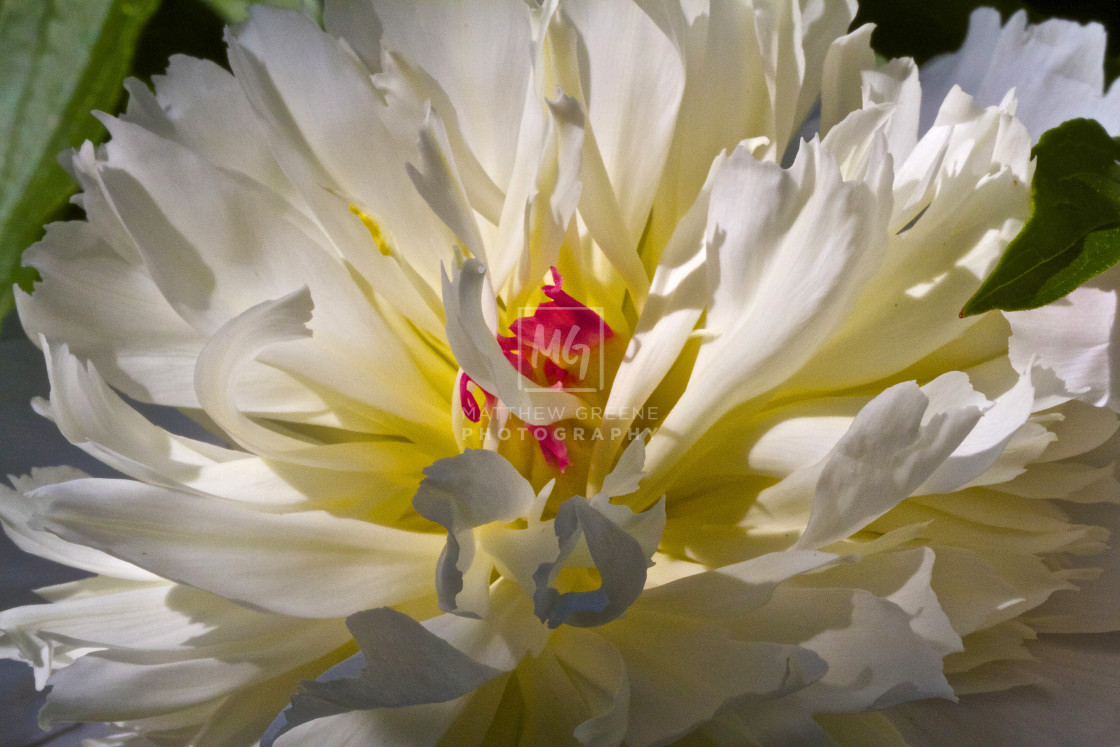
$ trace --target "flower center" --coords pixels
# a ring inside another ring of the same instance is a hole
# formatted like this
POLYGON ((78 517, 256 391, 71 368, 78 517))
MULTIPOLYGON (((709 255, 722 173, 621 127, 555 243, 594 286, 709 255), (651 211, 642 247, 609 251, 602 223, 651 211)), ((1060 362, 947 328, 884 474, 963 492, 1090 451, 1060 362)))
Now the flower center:
MULTIPOLYGON (((497 341, 507 360, 524 378, 521 383, 528 388, 561 390, 575 393, 589 403, 577 413, 577 419, 559 420, 546 425, 530 425, 514 411, 503 415, 507 421, 497 429, 498 450, 508 456, 521 450, 514 445, 520 441, 533 440, 548 465, 564 475, 572 465, 576 441, 595 438, 593 426, 596 419, 596 403, 605 396, 606 370, 605 343, 616 334, 599 314, 563 290, 563 278, 556 268, 551 267, 551 283, 544 283, 541 289, 548 300, 510 322, 508 335, 498 334, 497 341)), ((461 373, 458 382, 460 402, 464 416, 473 424, 495 416, 499 400, 472 380, 466 373, 461 373)))

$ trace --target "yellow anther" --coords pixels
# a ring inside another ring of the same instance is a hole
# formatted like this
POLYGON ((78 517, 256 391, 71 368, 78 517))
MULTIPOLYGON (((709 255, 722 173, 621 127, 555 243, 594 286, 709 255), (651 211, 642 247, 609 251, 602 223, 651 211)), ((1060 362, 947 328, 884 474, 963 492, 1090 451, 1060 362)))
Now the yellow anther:
POLYGON ((352 213, 357 216, 367 229, 378 248, 379 252, 384 256, 390 256, 392 253, 391 248, 388 242, 385 238, 377 221, 353 204, 348 207, 352 213))

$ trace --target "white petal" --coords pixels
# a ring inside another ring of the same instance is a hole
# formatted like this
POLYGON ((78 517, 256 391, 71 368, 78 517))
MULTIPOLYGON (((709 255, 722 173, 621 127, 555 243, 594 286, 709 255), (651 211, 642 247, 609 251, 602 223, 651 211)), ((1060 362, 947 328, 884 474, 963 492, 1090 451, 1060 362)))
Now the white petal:
POLYGON ((305 217, 258 183, 209 163, 191 151, 123 120, 106 120, 112 137, 100 170, 107 192, 144 259, 148 271, 174 309, 201 332, 208 332, 251 304, 290 292, 307 282, 307 262, 323 252, 307 234, 314 230, 305 217))
POLYGON ((559 554, 553 562, 543 564, 532 574, 537 586, 534 595, 534 613, 552 629, 564 623, 580 627, 600 626, 617 618, 639 597, 645 584, 648 556, 637 540, 593 507, 583 497, 575 496, 561 504, 554 522, 554 529, 559 542, 559 554), (558 592, 553 586, 560 571, 572 561, 571 557, 581 539, 585 541, 592 561, 601 578, 601 587, 588 591, 558 592))
POLYGON ((344 643, 347 637, 338 621, 301 620, 257 614, 257 624, 246 630, 225 630, 220 624, 206 636, 206 641, 182 652, 170 653, 161 650, 119 649, 88 654, 55 673, 49 682, 53 688, 46 705, 40 713, 40 722, 97 720, 116 721, 169 713, 205 702, 269 678, 321 656, 344 643))
POLYGON ((362 651, 326 673, 318 680, 304 683, 282 718, 283 723, 278 731, 270 728, 265 744, 294 726, 320 718, 353 711, 400 707, 450 701, 467 694, 498 675, 500 671, 474 660, 406 615, 388 608, 378 608, 357 613, 347 618, 347 625, 362 651))
POLYGON ((459 456, 439 460, 424 469, 425 476, 413 499, 413 507, 423 516, 447 529, 447 544, 440 556, 435 582, 441 610, 483 618, 488 610, 487 600, 493 563, 487 557, 476 557, 474 529, 492 522, 508 523, 518 518, 530 518, 527 514, 536 497, 530 485, 505 458, 492 451, 468 450, 459 456), (482 589, 467 589, 465 576, 476 565, 475 574, 482 589))
POLYGON ((159 580, 156 576, 143 569, 90 547, 69 542, 32 526, 33 517, 43 503, 30 494, 39 487, 86 478, 85 473, 69 467, 34 468, 28 477, 10 477, 14 490, 0 484, 0 522, 9 538, 25 552, 79 569, 118 578, 145 581, 159 580))
POLYGON ((652 245, 661 245, 676 228, 695 201, 709 173, 709 166, 724 152, 730 152, 742 139, 770 135, 768 123, 771 107, 755 40, 752 7, 742 3, 714 2, 694 9, 671 7, 661 11, 665 17, 661 24, 670 24, 672 38, 681 50, 685 65, 686 79, 672 144, 648 229, 652 245), (691 18, 689 10, 700 14, 691 18))
POLYGON ((330 233, 339 255, 347 257, 377 292, 381 293, 425 330, 438 330, 438 297, 433 292, 438 283, 440 262, 449 260, 455 240, 412 187, 404 166, 415 157, 415 128, 403 142, 383 121, 390 117, 364 66, 342 43, 319 30, 302 14, 261 7, 229 38, 231 66, 246 95, 266 126, 281 166, 330 233), (348 211, 352 204, 378 222, 392 254, 383 257, 360 223, 348 211))
POLYGON ((865 24, 846 35, 838 38, 830 45, 823 64, 823 78, 821 88, 821 113, 820 132, 822 137, 850 114, 863 108, 864 104, 863 83, 863 72, 876 67, 875 53, 871 46, 871 36, 875 28, 873 24, 865 24))
MULTIPOLYGON (((495 689, 485 685, 472 696, 465 696, 449 702, 361 711, 319 719, 308 725, 297 727, 277 741, 277 745, 300 745, 308 739, 315 741, 325 740, 333 744, 436 744, 452 724, 463 725, 457 719, 462 713, 469 719, 476 708, 480 717, 471 724, 484 734, 489 724, 488 716, 497 705, 507 682, 501 678, 493 682, 495 689)), ((499 581, 495 586, 490 617, 484 620, 476 620, 450 614, 443 615, 424 621, 423 626, 463 654, 485 665, 505 671, 511 670, 529 654, 534 657, 541 656, 549 636, 549 630, 533 616, 527 598, 514 584, 499 581)))
POLYGON ((850 535, 906 498, 934 472, 962 442, 980 419, 980 409, 972 405, 937 411, 930 406, 930 399, 913 382, 892 387, 874 399, 857 415, 850 428, 828 457, 818 480, 809 521, 796 547, 807 549, 821 546, 850 535))
MULTIPOLYGON (((790 384, 795 387, 834 390, 876 381, 904 369, 965 334, 979 317, 961 320, 956 313, 978 287, 1008 243, 1021 228, 1028 211, 1029 169, 1029 136, 1007 111, 977 108, 968 97, 956 90, 946 102, 937 125, 922 138, 905 162, 897 163, 889 243, 882 263, 840 328, 790 384), (916 326, 924 332, 914 336, 916 326)), ((976 351, 973 361, 995 357, 1001 350, 994 345, 991 350, 976 351)))
POLYGON ((761 696, 781 694, 804 687, 824 674, 825 664, 813 653, 794 645, 737 640, 726 630, 707 622, 649 611, 642 603, 633 608, 622 621, 602 629, 601 633, 623 653, 630 687, 630 709, 626 743, 637 745, 662 744, 681 736, 713 716, 718 709, 735 699, 752 700, 761 696))
POLYGON ((431 587, 431 572, 442 543, 438 536, 386 528, 363 521, 335 517, 321 511, 279 514, 250 510, 228 502, 189 495, 120 480, 78 480, 39 489, 33 496, 44 503, 41 522, 43 527, 67 539, 95 547, 140 564, 153 572, 263 609, 305 617, 338 617, 360 610, 422 597, 431 587))
POLYGON ((581 696, 587 701, 593 716, 575 727, 572 735, 583 745, 619 745, 626 735, 628 721, 630 688, 625 660, 617 649, 597 634, 576 628, 566 627, 553 637, 549 645, 565 668, 577 673, 581 696))
POLYGON ((928 547, 867 554, 857 563, 842 563, 834 565, 822 573, 800 576, 797 580, 800 585, 821 588, 862 588, 895 604, 910 616, 910 628, 923 638, 931 649, 942 656, 963 650, 961 639, 952 626, 949 618, 942 609, 931 583, 936 560, 934 551, 928 547))
MULTIPOLYGON (((154 485, 191 490, 234 500, 278 504, 337 500, 369 495, 377 490, 385 490, 394 470, 380 472, 377 482, 367 473, 349 473, 282 464, 171 433, 148 421, 105 384, 91 364, 82 365, 61 346, 45 346, 52 385, 51 416, 66 438, 104 463, 132 477, 154 485)), ((406 469, 397 474, 409 474, 406 469)))
POLYGON ((606 3, 579 0, 564 5, 563 10, 577 31, 586 53, 585 66, 580 72, 586 87, 583 92, 591 129, 619 206, 624 225, 634 247, 646 222, 668 151, 684 86, 684 68, 676 47, 639 5, 626 3, 606 3))
POLYGON ((610 503, 612 498, 630 494, 638 490, 642 479, 646 474, 643 470, 645 455, 644 441, 640 438, 634 440, 624 451, 611 473, 604 479, 602 489, 589 500, 589 505, 637 540, 647 558, 652 556, 657 550, 666 521, 664 496, 653 506, 639 514, 626 506, 610 503))
MULTIPOLYGON (((1034 400, 1034 388, 1029 374, 1020 377, 1013 388, 1001 396, 989 408, 986 399, 980 402, 968 401, 968 405, 978 404, 986 410, 976 425, 950 456, 917 490, 914 494, 949 493, 967 484, 986 484, 983 475, 996 461, 1030 416, 1034 400)), ((922 389, 930 395, 930 388, 940 380, 958 390, 958 394, 971 391, 971 387, 963 373, 958 377, 951 373, 942 376, 922 389)), ((931 395, 931 405, 939 405, 931 395)), ((942 404, 938 410, 950 409, 942 404)), ((957 406, 967 404, 962 401, 957 406)))
POLYGON ((419 144, 420 158, 420 169, 409 164, 408 171, 413 183, 432 209, 454 233, 472 255, 485 262, 486 257, 481 237, 454 161, 444 125, 438 114, 429 108, 420 130, 419 144))
POLYGON ((15 289, 17 307, 25 330, 34 342, 41 336, 68 343, 75 354, 93 361, 110 382, 126 394, 140 400, 178 406, 198 407, 191 383, 194 360, 205 339, 178 316, 142 268, 131 265, 97 237, 87 224, 75 222, 51 224, 44 240, 24 253, 24 263, 37 269, 43 277, 32 296, 15 289))
MULTIPOLYGON (((504 190, 513 168, 512 158, 522 113, 522 103, 528 83, 531 28, 528 8, 518 0, 406 4, 373 0, 368 3, 383 31, 381 47, 401 54, 409 63, 421 67, 438 85, 453 108, 451 113, 440 111, 445 120, 453 113, 468 145, 493 181, 504 190)), ((327 27, 348 39, 358 36, 353 29, 327 27)))
POLYGON ((1039 661, 1029 669, 1047 680, 1043 686, 1021 687, 1002 692, 963 697, 959 704, 928 702, 908 704, 885 712, 910 743, 938 746, 957 745, 967 741, 1031 744, 1109 744, 1120 727, 1117 673, 1120 669, 1120 639, 1115 635, 1049 637, 1030 648, 1039 661))
POLYGON ((984 105, 997 105, 1012 88, 1018 100, 1017 117, 1025 123, 1036 142, 1042 133, 1068 119, 1080 117, 1096 118, 1112 133, 1120 131, 1120 115, 1116 115, 1116 103, 1120 88, 1113 88, 1103 97, 1106 30, 1096 23, 1084 25, 1056 18, 1028 27, 1026 12, 1020 11, 1013 15, 1001 30, 998 11, 980 7, 971 14, 968 34, 960 51, 931 60, 922 71, 922 85, 925 92, 923 120, 928 128, 939 103, 953 84, 959 85, 984 105))
MULTIPOLYGON (((1103 633, 1120 629, 1120 572, 1120 555, 1112 550, 1096 554, 1069 557, 1065 567, 1099 569, 1101 574, 1096 578, 1076 581, 1077 588, 1055 592, 1043 605, 1031 611, 1030 624, 1042 632, 1073 633, 1103 633)), ((1067 510, 1072 520, 1105 528, 1110 534, 1110 546, 1115 547, 1115 538, 1120 535, 1120 507, 1110 504, 1070 505, 1067 510)))
POLYGON ((130 94, 128 111, 121 119, 139 124, 157 134, 195 150, 213 164, 245 174, 279 194, 291 195, 292 188, 279 166, 268 144, 265 131, 234 77, 215 62, 179 55, 172 55, 165 74, 153 76, 154 96, 136 79, 125 81, 130 94))
POLYGON ((495 241, 492 266, 496 283, 500 286, 512 275, 514 294, 535 290, 537 282, 557 260, 565 233, 583 191, 581 165, 584 143, 585 115, 577 100, 562 94, 554 101, 547 101, 547 117, 527 112, 524 137, 532 141, 518 146, 527 152, 518 154, 527 163, 518 165, 501 216, 495 241))
MULTIPOLYGON (((329 373, 333 368, 328 351, 314 345, 314 337, 306 326, 311 317, 313 303, 305 288, 275 301, 267 301, 250 308, 221 327, 202 350, 196 363, 195 389, 204 410, 233 440, 254 453, 297 463, 351 471, 379 471, 377 464, 393 472, 391 465, 411 462, 414 469, 425 459, 424 451, 413 443, 390 439, 383 442, 357 440, 335 444, 321 445, 270 429, 250 419, 237 401, 238 384, 244 370, 250 369, 258 357, 271 356, 275 359, 302 359, 310 366, 320 352, 316 367, 329 373), (298 353, 282 344, 308 339, 311 346, 298 353)), ((423 406, 424 399, 410 397, 408 391, 389 391, 383 402, 396 411, 394 423, 405 423, 411 415, 422 428, 429 422, 440 422, 435 405, 423 406)), ((425 443, 438 449, 449 446, 450 434, 443 433, 444 439, 425 443)), ((412 385, 424 386, 413 379, 412 385)))
POLYGON ((1114 268, 1090 281, 1062 299, 1042 308, 1005 314, 1013 329, 1009 347, 1011 360, 1018 370, 1024 371, 1033 355, 1039 366, 1052 369, 1066 386, 1067 394, 1095 406, 1120 411, 1120 383, 1114 378, 1118 361, 1113 329, 1120 297, 1120 268, 1114 268))
MULTIPOLYGON (((647 298, 623 359, 615 375, 604 411, 604 428, 628 428, 635 415, 666 375, 681 353, 707 302, 704 233, 712 184, 724 160, 722 156, 713 163, 706 183, 693 204, 677 226, 658 263, 647 298)), ((595 459, 594 465, 610 462, 605 457, 595 459)))
POLYGON ((816 551, 789 551, 767 554, 718 569, 692 575, 647 591, 642 598, 643 608, 666 614, 703 619, 728 620, 766 604, 777 585, 800 574, 826 567, 838 561, 837 555, 816 551))
POLYGON ((651 441, 649 460, 659 471, 670 467, 668 456, 680 456, 722 413, 779 385, 800 367, 848 310, 861 286, 879 262, 890 200, 883 183, 891 162, 887 156, 878 164, 872 190, 866 183, 844 183, 833 159, 812 142, 801 149, 790 171, 769 163, 759 163, 740 147, 722 167, 713 186, 706 239, 708 285, 707 330, 717 338, 702 346, 686 390, 651 441))
POLYGON ((778 149, 774 154, 778 159, 811 110, 820 92, 822 63, 832 42, 845 32, 855 12, 854 3, 845 2, 821 3, 794 3, 769 0, 755 3, 755 25, 759 48, 773 109, 773 141, 778 149))
POLYGON ((794 698, 810 711, 859 711, 925 697, 955 697, 942 672, 941 655, 911 628, 911 615, 892 602, 862 590, 840 589, 799 589, 782 586, 776 592, 770 603, 736 622, 741 629, 769 640, 794 642, 816 654, 827 664, 827 671, 819 680, 797 693, 794 698))

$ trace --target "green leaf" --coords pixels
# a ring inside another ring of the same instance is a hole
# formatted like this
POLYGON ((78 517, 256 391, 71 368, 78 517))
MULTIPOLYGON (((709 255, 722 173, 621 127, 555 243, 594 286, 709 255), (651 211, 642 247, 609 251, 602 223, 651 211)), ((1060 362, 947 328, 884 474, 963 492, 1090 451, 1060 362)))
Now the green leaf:
POLYGON ((1052 303, 1120 261, 1120 145, 1094 120, 1074 119, 1045 132, 1031 152, 1037 163, 1031 190, 1031 216, 1019 234, 1009 244, 996 267, 961 311, 962 318, 998 308, 1005 311, 1031 309, 1052 303))
POLYGON ((19 253, 41 236, 42 226, 65 202, 76 186, 55 159, 61 151, 102 135, 103 127, 90 115, 93 109, 112 110, 120 96, 138 34, 159 0, 0 0, 0 319, 11 309, 13 280, 27 288, 35 273, 19 267, 19 253))
POLYGON ((261 4, 301 11, 321 23, 322 18, 322 0, 206 0, 204 1, 228 23, 235 23, 245 19, 248 15, 248 7, 253 4, 261 4))

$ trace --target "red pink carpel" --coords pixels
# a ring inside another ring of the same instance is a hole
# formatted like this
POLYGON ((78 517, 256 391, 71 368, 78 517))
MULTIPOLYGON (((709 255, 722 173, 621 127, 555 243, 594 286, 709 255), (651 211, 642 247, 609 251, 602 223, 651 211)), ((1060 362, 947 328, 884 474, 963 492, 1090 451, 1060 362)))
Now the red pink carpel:
MULTIPOLYGON (((580 382, 587 376, 587 362, 592 351, 615 334, 600 315, 563 290, 563 278, 556 267, 550 267, 552 283, 543 283, 541 290, 549 300, 537 306, 532 314, 516 318, 509 326, 511 335, 498 335, 497 340, 505 356, 512 366, 537 386, 561 390, 580 382)), ((479 422, 484 411, 489 412, 497 402, 497 397, 482 388, 464 372, 459 375, 458 383, 461 407, 466 418, 472 422, 479 422), (483 402, 480 407, 475 391, 482 395, 483 402)), ((563 473, 571 462, 565 442, 557 436, 555 425, 537 425, 530 429, 547 461, 563 473)))

